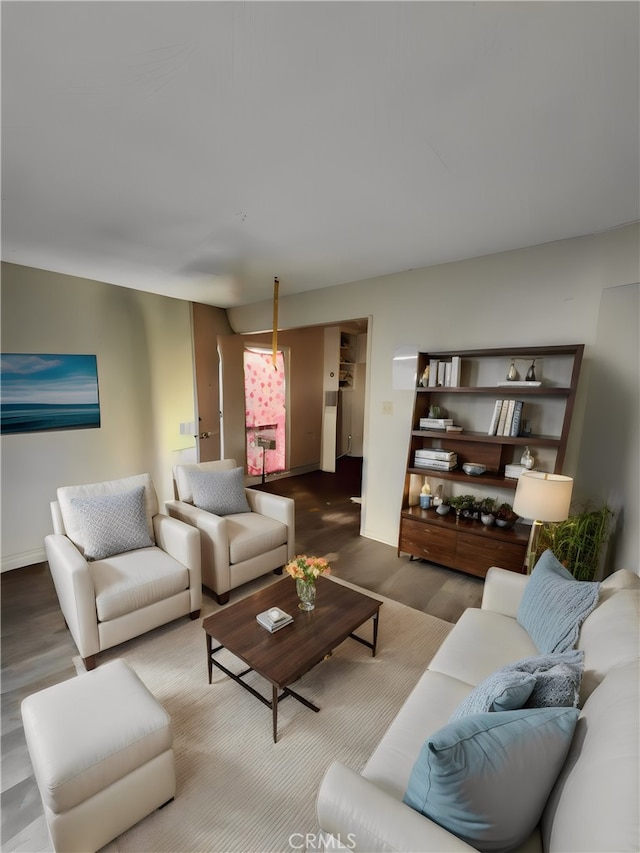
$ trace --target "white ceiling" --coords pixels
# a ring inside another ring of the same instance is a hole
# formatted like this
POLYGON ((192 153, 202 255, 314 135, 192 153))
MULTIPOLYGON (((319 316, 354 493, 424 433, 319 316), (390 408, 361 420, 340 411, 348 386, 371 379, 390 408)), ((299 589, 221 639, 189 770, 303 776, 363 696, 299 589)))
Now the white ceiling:
POLYGON ((271 298, 274 274, 279 276, 281 295, 605 230, 639 219, 639 3, 625 2, 2 2, 2 260, 226 307, 271 298))

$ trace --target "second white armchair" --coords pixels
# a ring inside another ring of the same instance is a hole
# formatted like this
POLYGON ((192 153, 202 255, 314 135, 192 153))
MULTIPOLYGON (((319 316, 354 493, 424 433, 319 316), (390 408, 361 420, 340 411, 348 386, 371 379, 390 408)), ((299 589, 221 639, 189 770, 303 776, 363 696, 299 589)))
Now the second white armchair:
POLYGON ((267 573, 280 570, 295 555, 295 504, 293 499, 244 487, 244 471, 232 458, 217 461, 179 465, 174 470, 176 491, 179 499, 165 503, 169 515, 198 528, 200 532, 202 576, 203 585, 222 605, 229 600, 231 590, 267 573))

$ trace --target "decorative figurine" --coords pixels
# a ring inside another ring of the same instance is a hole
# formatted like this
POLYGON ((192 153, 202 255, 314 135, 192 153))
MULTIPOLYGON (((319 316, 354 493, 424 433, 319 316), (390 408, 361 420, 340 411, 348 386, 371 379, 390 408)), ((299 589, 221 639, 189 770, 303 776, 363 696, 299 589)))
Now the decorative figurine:
POLYGON ((536 381, 535 364, 535 358, 531 364, 527 372, 526 377, 526 381, 536 381))
POLYGON ((519 375, 514 363, 512 360, 507 374, 506 379, 510 381, 514 381, 519 379, 519 375))
POLYGON ((520 460, 520 464, 524 466, 527 470, 531 470, 533 468, 535 461, 533 454, 530 451, 528 446, 526 446, 523 452, 520 460))

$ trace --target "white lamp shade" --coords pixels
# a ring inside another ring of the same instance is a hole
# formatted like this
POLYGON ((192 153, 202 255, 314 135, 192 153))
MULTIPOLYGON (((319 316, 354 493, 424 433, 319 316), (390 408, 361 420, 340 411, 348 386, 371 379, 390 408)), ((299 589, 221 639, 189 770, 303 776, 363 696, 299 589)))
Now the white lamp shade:
POLYGON ((523 471, 518 480, 513 507, 514 512, 524 518, 549 522, 562 521, 568 518, 573 485, 573 478, 562 475, 533 471, 523 471))

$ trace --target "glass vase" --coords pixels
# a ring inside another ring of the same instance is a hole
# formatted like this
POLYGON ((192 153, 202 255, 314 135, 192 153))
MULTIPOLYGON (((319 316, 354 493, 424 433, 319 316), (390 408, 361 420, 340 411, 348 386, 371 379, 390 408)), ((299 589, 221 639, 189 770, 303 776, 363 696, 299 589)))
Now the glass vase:
POLYGON ((296 590, 300 601, 298 605, 299 609, 306 611, 310 611, 314 609, 315 605, 316 591, 315 583, 296 578, 296 590))
POLYGON ((530 450, 528 446, 526 446, 523 452, 520 460, 520 464, 524 466, 527 470, 531 470, 533 468, 535 461, 534 457, 530 450))

